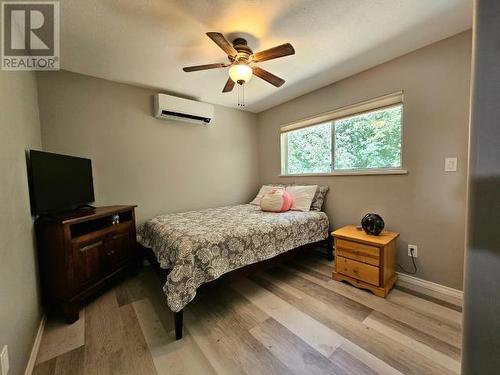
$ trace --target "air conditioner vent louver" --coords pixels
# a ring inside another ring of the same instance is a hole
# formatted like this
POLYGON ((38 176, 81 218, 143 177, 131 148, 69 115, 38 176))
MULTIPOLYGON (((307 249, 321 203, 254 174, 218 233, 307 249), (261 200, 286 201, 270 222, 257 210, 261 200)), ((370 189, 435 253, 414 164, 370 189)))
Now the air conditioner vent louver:
POLYGON ((163 118, 164 117, 169 118, 176 117, 194 120, 199 121, 201 121, 207 124, 210 123, 211 119, 209 118, 192 115, 176 112, 162 110, 161 114, 163 118))

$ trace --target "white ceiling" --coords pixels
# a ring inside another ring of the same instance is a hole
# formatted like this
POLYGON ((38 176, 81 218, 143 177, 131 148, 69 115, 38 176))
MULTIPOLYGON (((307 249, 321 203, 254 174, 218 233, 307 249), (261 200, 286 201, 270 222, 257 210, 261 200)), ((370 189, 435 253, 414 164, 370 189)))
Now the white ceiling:
POLYGON ((176 95, 236 108, 237 104, 236 90, 224 95, 221 91, 228 77, 227 68, 188 73, 182 71, 183 66, 227 61, 224 53, 204 33, 208 31, 220 31, 231 41, 235 36, 245 36, 253 50, 260 51, 289 41, 296 49, 295 55, 261 63, 260 66, 285 79, 286 83, 279 89, 255 77, 245 87, 245 98, 248 111, 259 112, 351 75, 470 28, 472 16, 472 0, 235 0, 61 0, 61 67, 67 70, 116 81, 151 87, 176 95))

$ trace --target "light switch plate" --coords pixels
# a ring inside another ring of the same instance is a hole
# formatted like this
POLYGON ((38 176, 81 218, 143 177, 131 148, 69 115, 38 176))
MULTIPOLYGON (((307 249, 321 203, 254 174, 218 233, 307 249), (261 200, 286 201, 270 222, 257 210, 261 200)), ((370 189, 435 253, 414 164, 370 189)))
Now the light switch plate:
POLYGON ((456 172, 457 170, 457 158, 455 157, 447 157, 449 158, 445 158, 445 172, 456 172))
POLYGON ((8 351, 8 347, 6 344, 2 349, 1 353, 0 354, 0 358, 1 370, 0 374, 3 375, 7 375, 9 370, 9 364, 8 351))

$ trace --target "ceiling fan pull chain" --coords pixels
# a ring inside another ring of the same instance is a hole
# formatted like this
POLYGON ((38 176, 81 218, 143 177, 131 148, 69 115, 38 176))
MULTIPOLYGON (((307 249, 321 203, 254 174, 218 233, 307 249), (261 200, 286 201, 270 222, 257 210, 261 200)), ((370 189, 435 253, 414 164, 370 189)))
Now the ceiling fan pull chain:
POLYGON ((244 85, 245 84, 240 83, 238 83, 237 87, 238 103, 238 107, 241 107, 243 110, 245 106, 244 85))
POLYGON ((244 97, 244 85, 239 83, 237 86, 238 104, 239 107, 243 107, 245 106, 244 97))

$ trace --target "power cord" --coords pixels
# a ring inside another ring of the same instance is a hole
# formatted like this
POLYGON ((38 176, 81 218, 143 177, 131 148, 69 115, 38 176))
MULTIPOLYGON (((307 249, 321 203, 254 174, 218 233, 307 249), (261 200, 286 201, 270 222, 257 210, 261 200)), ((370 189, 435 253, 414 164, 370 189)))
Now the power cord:
POLYGON ((412 264, 413 262, 414 271, 412 272, 406 270, 401 264, 397 263, 398 267, 400 267, 402 271, 408 274, 412 275, 416 274, 418 269, 417 268, 414 255, 413 254, 414 250, 412 249, 410 249, 412 264))

